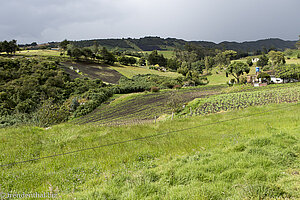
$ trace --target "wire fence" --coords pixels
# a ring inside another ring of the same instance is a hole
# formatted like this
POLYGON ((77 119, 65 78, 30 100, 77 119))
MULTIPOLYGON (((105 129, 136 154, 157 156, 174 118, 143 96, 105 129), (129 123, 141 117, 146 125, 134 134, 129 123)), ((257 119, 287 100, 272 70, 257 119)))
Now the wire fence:
POLYGON ((131 139, 129 140, 119 141, 107 144, 92 147, 84 148, 68 152, 41 157, 32 159, 26 160, 0 165, 0 167, 6 167, 21 164, 27 163, 35 161, 57 157, 73 154, 85 151, 97 149, 115 145, 123 144, 137 141, 141 141, 147 139, 152 138, 169 135, 169 134, 181 132, 197 128, 209 126, 232 121, 248 118, 259 115, 270 113, 299 105, 300 103, 290 105, 283 107, 275 109, 266 110, 266 111, 249 114, 245 116, 239 116, 229 119, 219 121, 200 125, 187 128, 180 129, 172 131, 164 132, 159 133, 147 136, 131 139))

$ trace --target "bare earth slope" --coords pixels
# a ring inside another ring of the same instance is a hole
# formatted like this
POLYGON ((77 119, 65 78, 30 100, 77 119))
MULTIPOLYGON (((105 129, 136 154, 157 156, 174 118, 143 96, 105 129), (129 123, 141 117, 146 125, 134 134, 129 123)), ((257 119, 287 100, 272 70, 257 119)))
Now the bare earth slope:
MULTIPOLYGON (((137 123, 141 123, 154 120, 155 116, 160 116, 163 114, 171 114, 171 108, 168 104, 171 100, 171 91, 163 91, 158 93, 152 93, 144 94, 144 93, 132 95, 125 97, 117 99, 114 101, 101 106, 93 111, 93 112, 87 115, 77 119, 74 122, 78 124, 93 123, 101 124, 106 125, 117 125, 137 123)), ((194 99, 208 96, 221 93, 221 89, 226 86, 215 86, 213 87, 208 87, 188 89, 176 91, 177 94, 176 101, 183 104, 189 102, 194 99)))
POLYGON ((110 68, 107 65, 91 63, 81 62, 71 63, 73 62, 63 62, 62 65, 66 72, 69 73, 72 78, 79 78, 88 77, 94 79, 100 79, 105 82, 108 83, 117 84, 119 80, 122 76, 123 75, 118 72, 110 68), (80 70, 78 71, 76 73, 76 70, 80 70))

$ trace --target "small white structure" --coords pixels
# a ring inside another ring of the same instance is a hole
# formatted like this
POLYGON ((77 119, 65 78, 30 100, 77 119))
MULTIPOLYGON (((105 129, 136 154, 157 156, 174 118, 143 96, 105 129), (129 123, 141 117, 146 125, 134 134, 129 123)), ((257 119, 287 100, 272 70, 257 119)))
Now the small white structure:
POLYGON ((283 79, 279 78, 274 75, 269 76, 271 77, 271 80, 270 81, 274 83, 283 83, 283 79))
POLYGON ((252 63, 255 63, 259 61, 259 58, 253 58, 252 61, 252 63))
POLYGON ((259 85, 260 87, 259 82, 254 82, 253 85, 255 87, 259 87, 259 85))

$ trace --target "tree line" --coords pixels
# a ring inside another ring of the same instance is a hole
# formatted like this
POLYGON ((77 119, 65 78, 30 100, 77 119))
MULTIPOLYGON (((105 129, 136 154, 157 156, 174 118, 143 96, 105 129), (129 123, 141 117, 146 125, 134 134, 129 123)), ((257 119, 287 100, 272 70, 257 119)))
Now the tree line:
POLYGON ((2 52, 6 52, 8 54, 13 54, 17 51, 19 50, 19 46, 17 45, 17 41, 15 40, 8 41, 5 40, 1 42, 0 40, 0 53, 2 52))

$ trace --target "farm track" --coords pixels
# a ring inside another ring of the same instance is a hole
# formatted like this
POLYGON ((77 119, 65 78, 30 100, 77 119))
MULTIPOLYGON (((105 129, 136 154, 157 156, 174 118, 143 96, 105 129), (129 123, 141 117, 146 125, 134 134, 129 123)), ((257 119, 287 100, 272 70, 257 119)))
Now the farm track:
MULTIPOLYGON (((169 91, 163 91, 158 93, 151 93, 134 97, 124 100, 120 103, 112 103, 103 105, 87 115, 77 119, 73 122, 76 124, 97 123, 99 125, 114 125, 135 124, 153 122, 154 118, 162 115, 163 114, 170 114, 171 110, 167 104, 169 100, 171 92, 169 91)), ((180 103, 185 103, 189 102, 196 98, 203 98, 211 95, 220 94, 225 86, 215 86, 217 87, 203 88, 195 88, 183 90, 179 90, 178 93, 180 97, 180 103)))

